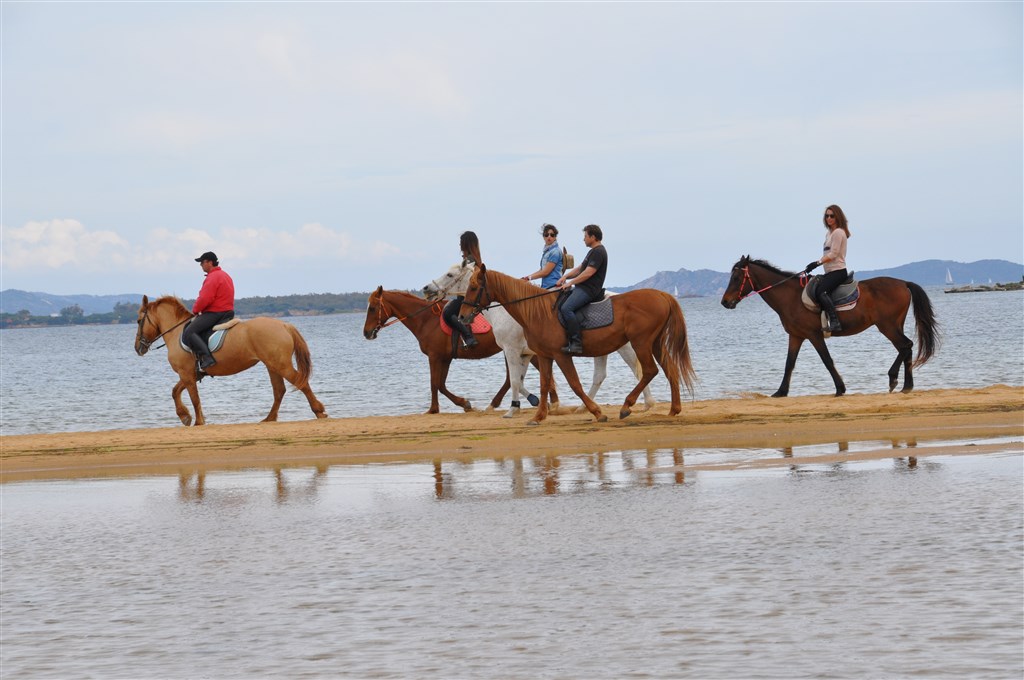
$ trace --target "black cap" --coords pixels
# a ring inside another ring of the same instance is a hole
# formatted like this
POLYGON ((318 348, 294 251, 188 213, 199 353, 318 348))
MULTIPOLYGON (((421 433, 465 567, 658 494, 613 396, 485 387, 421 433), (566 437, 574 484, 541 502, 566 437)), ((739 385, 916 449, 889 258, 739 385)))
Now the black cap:
POLYGON ((200 262, 208 260, 213 262, 216 264, 218 260, 217 256, 212 251, 207 251, 199 257, 195 259, 196 262, 200 262))

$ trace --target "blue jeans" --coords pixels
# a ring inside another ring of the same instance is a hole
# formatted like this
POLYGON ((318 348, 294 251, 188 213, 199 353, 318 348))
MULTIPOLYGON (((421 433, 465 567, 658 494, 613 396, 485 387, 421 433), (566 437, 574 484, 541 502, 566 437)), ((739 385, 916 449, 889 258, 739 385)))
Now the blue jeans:
POLYGON ((579 339, 581 335, 581 324, 576 315, 577 310, 593 301, 588 291, 575 286, 559 309, 559 316, 568 333, 569 339, 579 339))

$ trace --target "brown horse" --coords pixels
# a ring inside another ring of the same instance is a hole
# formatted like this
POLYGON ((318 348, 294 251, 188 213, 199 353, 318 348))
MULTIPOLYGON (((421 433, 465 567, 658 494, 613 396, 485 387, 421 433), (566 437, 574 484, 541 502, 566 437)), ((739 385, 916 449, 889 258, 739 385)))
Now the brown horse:
MULTIPOLYGON (((422 353, 428 357, 431 383, 431 404, 427 414, 439 413, 439 391, 453 403, 468 412, 473 410, 470 401, 449 391, 445 385, 452 359, 483 359, 501 352, 493 333, 477 334, 479 344, 471 349, 459 345, 457 356, 453 357, 452 348, 452 338, 442 330, 439 320, 445 301, 430 301, 403 291, 385 290, 380 286, 369 297, 363 334, 366 339, 373 340, 383 328, 396 321, 388 321, 393 318, 405 325, 417 339, 422 353)), ((492 399, 490 405, 491 410, 498 407, 511 384, 506 363, 506 375, 504 384, 492 399)))
MULTIPOLYGON (((639 289, 611 297, 614 320, 609 326, 583 331, 583 345, 586 356, 604 356, 629 343, 633 345, 642 373, 639 382, 626 398, 620 412, 620 418, 627 417, 642 391, 658 373, 658 364, 665 371, 671 390, 670 416, 681 412, 679 378, 683 380, 692 396, 694 374, 690 360, 684 315, 676 299, 667 293, 652 289, 639 289)), ((481 264, 476 267, 466 292, 461 312, 464 322, 493 302, 500 303, 523 328, 529 348, 537 354, 541 376, 541 401, 531 425, 536 425, 547 417, 549 392, 553 385, 552 364, 556 362, 573 390, 599 423, 607 420, 599 407, 584 391, 570 355, 560 351, 566 340, 566 332, 558 320, 552 296, 538 295, 536 287, 527 282, 486 268, 481 264)))
MULTIPOLYGON (((310 353, 304 338, 293 325, 274 319, 258 317, 237 324, 226 334, 223 345, 216 353, 217 364, 206 371, 211 376, 234 375, 262 362, 268 370, 274 394, 273 407, 263 422, 276 421, 280 405, 286 390, 284 383, 285 378, 305 395, 316 418, 327 418, 323 406, 309 387, 308 380, 312 370, 310 353), (298 370, 291 364, 293 354, 298 370)), ((155 341, 161 337, 167 346, 169 363, 180 379, 172 390, 176 413, 185 426, 192 424, 192 417, 180 398, 181 392, 187 389, 195 412, 195 426, 205 424, 198 392, 195 357, 180 346, 180 337, 184 326, 193 316, 178 298, 165 296, 151 302, 144 296, 139 310, 135 349, 138 355, 145 355, 155 341)))
MULTIPOLYGON (((859 282, 860 296, 855 308, 838 312, 842 328, 835 336, 855 335, 874 325, 896 347, 898 355, 888 372, 890 393, 898 383, 900 365, 904 367, 904 393, 913 390, 912 368, 925 364, 937 350, 939 343, 938 325, 928 296, 918 284, 890 277, 878 277, 859 282), (918 342, 918 356, 912 363, 913 343, 902 331, 911 303, 913 303, 918 342)), ((825 343, 819 313, 808 310, 801 301, 802 285, 796 280, 800 273, 783 271, 767 262, 744 256, 733 266, 729 283, 720 303, 732 310, 745 297, 758 293, 778 315, 789 337, 787 357, 783 381, 772 397, 785 397, 789 394, 791 376, 803 341, 809 340, 833 378, 837 397, 845 393, 846 387, 833 362, 825 343)))

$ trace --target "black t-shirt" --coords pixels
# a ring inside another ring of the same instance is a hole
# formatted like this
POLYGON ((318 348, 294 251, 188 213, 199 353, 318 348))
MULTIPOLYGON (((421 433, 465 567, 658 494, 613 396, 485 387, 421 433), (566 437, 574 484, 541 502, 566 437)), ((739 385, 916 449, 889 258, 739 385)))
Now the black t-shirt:
POLYGON ((603 245, 598 245, 591 249, 585 257, 580 269, 581 274, 589 267, 594 267, 596 271, 593 276, 578 285, 579 288, 588 291, 593 301, 603 299, 605 293, 604 289, 604 285, 607 269, 607 251, 603 245))

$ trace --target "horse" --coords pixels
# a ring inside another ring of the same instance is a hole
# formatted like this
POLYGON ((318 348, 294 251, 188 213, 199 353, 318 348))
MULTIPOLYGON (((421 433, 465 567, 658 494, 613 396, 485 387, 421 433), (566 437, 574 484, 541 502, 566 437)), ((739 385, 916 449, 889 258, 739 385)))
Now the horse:
MULTIPOLYGON (((273 390, 274 400, 270 412, 262 422, 276 422, 280 405, 286 390, 285 379, 306 396, 311 409, 318 419, 327 417, 324 407, 307 384, 313 368, 307 342, 293 325, 266 316, 235 323, 225 336, 223 346, 216 351, 217 364, 204 371, 210 376, 223 376, 236 374, 262 362, 267 369, 273 390), (292 365, 293 355, 297 369, 292 365)), ((169 363, 180 378, 172 390, 176 413, 185 426, 192 425, 192 416, 181 400, 181 392, 187 389, 195 414, 195 426, 205 425, 198 389, 198 380, 195 357, 181 346, 180 339, 184 326, 193 316, 179 299, 167 295, 151 302, 144 295, 138 313, 135 351, 140 356, 145 355, 156 340, 162 338, 167 346, 169 363)))
MULTIPOLYGON (((627 395, 619 414, 620 419, 628 417, 641 392, 658 373, 658 364, 664 370, 671 389, 670 415, 677 415, 681 410, 679 382, 681 378, 692 396, 695 374, 691 364, 684 316, 677 300, 666 292, 651 289, 639 289, 612 296, 613 321, 607 326, 582 331, 585 356, 604 356, 628 343, 632 345, 641 368, 641 376, 635 388, 627 395)), ((559 321, 551 298, 538 297, 532 284, 496 271, 491 271, 481 262, 474 267, 460 312, 463 321, 469 320, 492 302, 500 303, 523 328, 528 345, 537 355, 541 377, 541 395, 539 407, 528 425, 537 425, 546 418, 548 411, 548 396, 553 384, 553 363, 557 363, 570 386, 598 422, 607 421, 600 408, 583 390, 571 356, 560 351, 566 340, 566 333, 559 321)))
MULTIPOLYGON (((903 393, 910 393, 914 386, 912 368, 924 365, 937 350, 940 342, 938 325, 929 297, 918 284, 890 277, 876 277, 859 282, 860 298, 853 309, 838 312, 842 328, 834 336, 851 336, 874 326, 896 347, 897 357, 888 372, 890 393, 897 387, 901 364, 904 370, 903 393), (913 341, 904 334, 903 327, 912 302, 917 330, 918 354, 912 363, 913 341)), ((785 397, 789 394, 791 377, 803 340, 810 341, 833 379, 837 398, 846 392, 845 383, 837 370, 826 346, 819 313, 808 310, 801 301, 802 284, 795 279, 802 274, 782 270, 763 260, 753 260, 748 255, 740 258, 732 268, 728 285, 720 304, 733 310, 741 300, 758 293, 778 315, 789 337, 787 358, 782 383, 772 397, 785 397)))
MULTIPOLYGON (((502 417, 509 418, 518 414, 520 405, 518 399, 520 393, 527 394, 521 386, 527 369, 534 354, 528 347, 522 327, 515 321, 503 306, 495 306, 481 311, 491 325, 498 344, 504 352, 512 386, 512 404, 510 410, 502 417)), ((470 262, 460 262, 450 267, 448 271, 423 287, 423 295, 429 299, 445 298, 450 295, 464 295, 474 267, 470 262)), ((594 400, 607 374, 607 355, 594 358, 593 381, 587 396, 594 400)), ((628 342, 617 350, 638 379, 641 375, 638 369, 636 354, 628 342)), ((643 389, 645 410, 652 408, 656 403, 648 386, 643 389)), ((557 398, 552 398, 551 410, 556 410, 557 398)), ((556 291, 548 291, 538 295, 546 295, 556 291)))
MULTIPOLYGON (((396 321, 388 321, 394 317, 411 331, 419 343, 421 352, 428 357, 430 369, 431 395, 431 404, 426 414, 440 413, 438 392, 442 393, 454 404, 467 412, 474 410, 470 401, 449 391, 445 385, 452 359, 482 359, 490 357, 501 351, 493 332, 477 335, 479 344, 472 348, 458 346, 457 357, 453 355, 453 339, 442 330, 439 319, 443 308, 440 302, 427 300, 404 291, 385 290, 380 285, 369 297, 363 334, 366 339, 373 340, 383 328, 396 321)), ((497 408, 510 386, 510 378, 507 370, 505 382, 491 402, 491 408, 497 408)))

